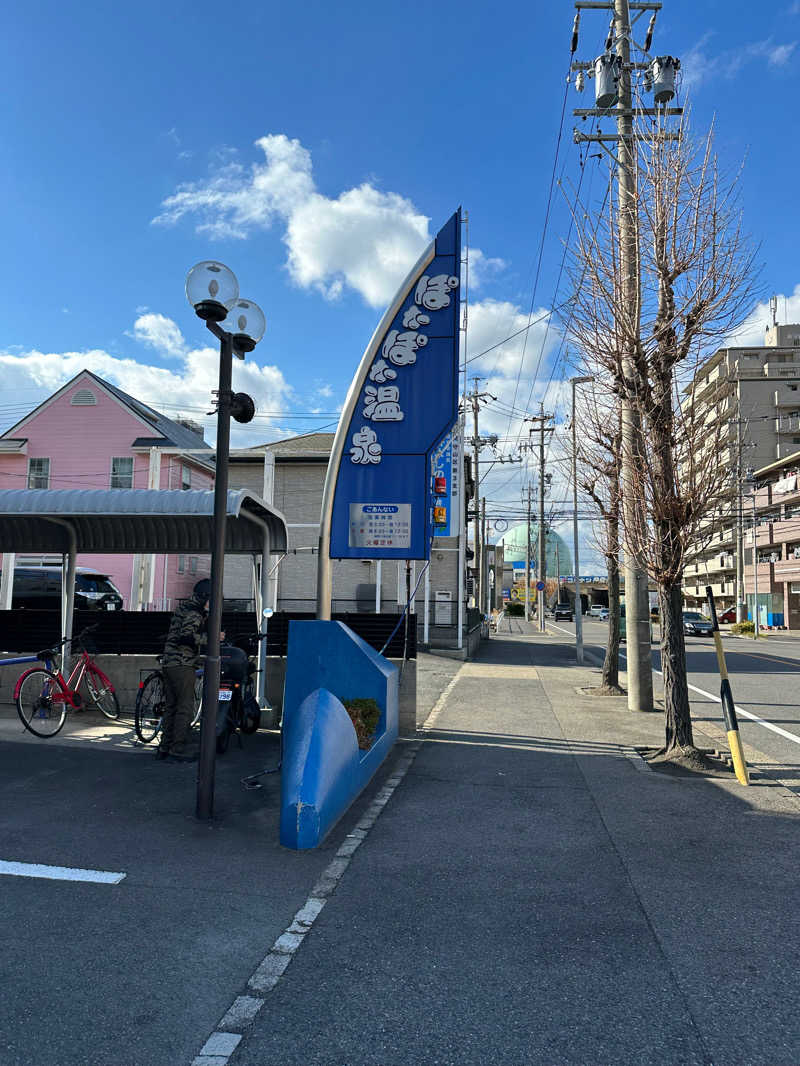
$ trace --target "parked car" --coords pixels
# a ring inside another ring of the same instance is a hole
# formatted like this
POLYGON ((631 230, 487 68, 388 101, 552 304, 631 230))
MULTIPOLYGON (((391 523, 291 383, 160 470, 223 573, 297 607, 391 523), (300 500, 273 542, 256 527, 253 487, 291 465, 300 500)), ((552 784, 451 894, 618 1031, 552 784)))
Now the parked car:
POLYGON ((556 621, 560 619, 571 621, 573 621, 573 610, 570 603, 558 603, 554 605, 553 612, 553 617, 556 621))
POLYGON ((608 608, 602 605, 594 604, 590 606, 588 613, 589 617, 596 618, 601 617, 602 612, 606 611, 606 619, 608 615, 608 608))
MULTIPOLYGON (((39 609, 56 609, 60 608, 62 579, 60 567, 16 567, 14 571, 14 581, 12 597, 12 608, 39 609)), ((86 567, 78 567, 76 573, 75 608, 87 610, 122 610, 123 597, 110 580, 109 575, 86 567)))
POLYGON ((596 616, 600 621, 608 621, 610 612, 608 608, 602 607, 599 611, 596 616))
POLYGON ((705 636, 711 636, 713 632, 713 626, 710 620, 703 617, 699 612, 689 611, 683 611, 683 625, 684 633, 688 635, 705 636))
POLYGON ((718 623, 732 623, 736 621, 736 607, 732 606, 718 614, 718 623))

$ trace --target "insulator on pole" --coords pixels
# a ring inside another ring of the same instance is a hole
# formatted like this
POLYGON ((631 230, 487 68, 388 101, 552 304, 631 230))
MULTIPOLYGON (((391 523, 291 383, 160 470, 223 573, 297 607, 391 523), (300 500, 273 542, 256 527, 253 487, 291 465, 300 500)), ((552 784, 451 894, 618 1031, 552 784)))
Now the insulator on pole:
POLYGON ((614 40, 614 20, 613 17, 610 23, 608 35, 605 46, 605 51, 610 52, 613 46, 614 40))
POLYGON ((571 54, 573 54, 577 51, 580 20, 580 10, 575 15, 572 29, 571 50, 571 54))
POLYGON ((656 13, 654 12, 651 16, 648 27, 644 45, 644 51, 648 52, 651 46, 656 20, 656 13))
POLYGON ((585 87, 585 77, 583 71, 578 71, 576 75, 575 82, 575 87, 578 92, 583 92, 585 87))

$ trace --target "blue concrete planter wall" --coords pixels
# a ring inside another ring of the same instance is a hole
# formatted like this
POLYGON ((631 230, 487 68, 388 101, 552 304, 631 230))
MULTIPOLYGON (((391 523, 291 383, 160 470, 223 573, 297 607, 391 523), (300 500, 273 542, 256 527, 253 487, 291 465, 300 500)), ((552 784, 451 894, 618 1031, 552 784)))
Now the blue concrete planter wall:
POLYGON ((284 698, 280 842, 291 849, 315 848, 353 802, 388 755, 398 735, 398 670, 339 621, 291 621, 284 698), (381 715, 371 749, 362 752, 358 747, 355 730, 341 700, 353 698, 374 698, 380 707, 381 715))

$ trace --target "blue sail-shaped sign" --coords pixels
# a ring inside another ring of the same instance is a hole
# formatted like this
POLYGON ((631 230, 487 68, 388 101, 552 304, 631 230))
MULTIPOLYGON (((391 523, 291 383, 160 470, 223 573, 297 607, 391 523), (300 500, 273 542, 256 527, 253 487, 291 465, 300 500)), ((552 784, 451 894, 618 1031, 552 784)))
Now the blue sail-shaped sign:
POLYGON ((332 558, 427 559, 435 530, 431 457, 450 432, 458 417, 460 222, 460 209, 447 221, 407 277, 371 339, 347 397, 334 442, 323 501, 320 552, 332 558))

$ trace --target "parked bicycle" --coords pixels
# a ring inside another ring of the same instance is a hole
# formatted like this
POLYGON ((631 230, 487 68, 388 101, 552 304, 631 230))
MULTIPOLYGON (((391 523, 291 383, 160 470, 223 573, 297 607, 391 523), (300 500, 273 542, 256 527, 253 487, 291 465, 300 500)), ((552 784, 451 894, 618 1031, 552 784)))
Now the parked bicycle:
MULTIPOLYGON (((142 743, 148 744, 156 738, 161 730, 165 703, 164 676, 161 668, 151 672, 140 685, 137 694, 134 717, 134 725, 137 736, 142 743)), ((202 710, 203 670, 199 668, 196 672, 195 691, 195 712, 190 727, 194 727, 199 722, 202 710)))
POLYGON ((95 624, 86 628, 76 637, 72 637, 72 646, 81 653, 69 676, 65 679, 57 662, 61 649, 69 642, 66 638, 57 645, 38 653, 36 659, 45 663, 43 667, 35 667, 26 671, 18 678, 14 691, 17 712, 25 728, 38 737, 47 738, 56 735, 63 726, 69 709, 77 711, 86 706, 79 690, 84 681, 90 701, 109 719, 116 720, 120 714, 120 707, 112 682, 94 661, 87 647, 85 637, 99 626, 95 624))

